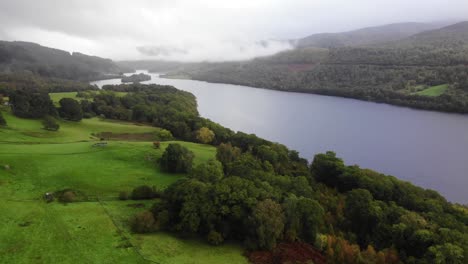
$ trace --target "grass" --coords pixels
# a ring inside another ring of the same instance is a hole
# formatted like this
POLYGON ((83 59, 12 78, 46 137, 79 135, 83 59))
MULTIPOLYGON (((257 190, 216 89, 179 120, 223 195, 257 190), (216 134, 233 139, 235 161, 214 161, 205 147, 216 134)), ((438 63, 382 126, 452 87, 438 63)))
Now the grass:
MULTIPOLYGON (((83 100, 86 98, 78 97, 77 96, 77 92, 60 92, 56 93, 49 93, 49 95, 51 99, 54 103, 56 105, 58 105, 58 102, 63 98, 72 98, 79 101, 83 100)), ((121 97, 127 94, 126 92, 115 92, 117 95, 121 97)))
POLYGON ((102 132, 125 133, 125 132, 140 133, 156 132, 160 129, 154 127, 142 125, 138 125, 128 122, 119 122, 102 119, 97 117, 89 119, 84 119, 80 122, 64 121, 59 121, 60 126, 60 130, 56 132, 44 130, 42 127, 41 120, 35 120, 18 118, 7 112, 2 112, 8 124, 8 128, 4 129, 0 129, 0 142, 12 142, 16 143, 21 142, 58 143, 96 140, 97 138, 92 135, 102 132))
MULTIPOLYGON (((246 259, 242 256, 242 250, 238 245, 210 246, 202 241, 190 239, 181 239, 171 234, 161 233, 142 235, 133 234, 129 231, 128 219, 137 212, 146 208, 134 208, 127 205, 143 201, 117 201, 118 192, 129 191, 139 185, 145 184, 163 188, 186 175, 165 173, 159 169, 156 161, 170 142, 162 142, 159 150, 152 148, 152 142, 110 141, 106 147, 91 147, 97 140, 91 133, 105 132, 128 133, 157 131, 158 128, 123 122, 112 122, 96 118, 84 120, 79 123, 60 121, 61 128, 59 132, 51 132, 43 130, 39 120, 21 119, 3 111, 9 127, 5 129, 0 128, 0 195, 3 199, 0 204, 0 263, 192 263, 246 263, 246 259), (83 202, 64 205, 57 202, 46 204, 41 198, 44 193, 70 187, 90 197, 99 197, 106 202, 83 202)), ((193 151, 195 155, 195 163, 203 162, 215 157, 215 147, 187 142, 178 142, 193 151)), ((144 201, 147 209, 156 201, 144 201)))
POLYGON ((421 91, 416 92, 415 94, 419 95, 428 96, 434 97, 442 95, 448 88, 448 84, 444 84, 440 85, 429 87, 421 91))

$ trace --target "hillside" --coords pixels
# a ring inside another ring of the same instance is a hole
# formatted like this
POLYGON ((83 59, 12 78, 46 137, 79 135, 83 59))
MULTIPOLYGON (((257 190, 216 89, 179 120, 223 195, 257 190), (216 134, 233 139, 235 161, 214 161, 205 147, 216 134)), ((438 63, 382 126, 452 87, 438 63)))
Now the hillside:
POLYGON ((93 80, 102 78, 106 78, 106 75, 119 75, 121 72, 129 70, 126 68, 120 67, 111 60, 93 56, 89 56, 78 52, 70 53, 62 50, 45 47, 35 43, 16 41, 12 42, 4 41, 0 41, 0 72, 6 73, 15 72, 31 72, 46 77, 52 77, 75 80, 93 80))
POLYGON ((422 32, 396 42, 391 43, 391 45, 400 46, 429 46, 441 48, 448 48, 467 47, 468 39, 468 21, 461 22, 441 28, 422 32))
POLYGON ((166 77, 190 78, 204 81, 236 84, 285 91, 303 92, 345 97, 439 111, 468 113, 468 52, 468 22, 463 22, 434 30, 424 32, 395 41, 390 41, 379 45, 320 48, 311 47, 301 48, 247 61, 238 62, 187 64, 169 72, 166 77), (446 85, 447 89, 443 89, 441 93, 434 93, 438 96, 426 96, 432 93, 420 91, 439 85, 446 85))
POLYGON ((384 25, 383 26, 369 27, 351 31, 338 33, 326 33, 314 34, 301 39, 297 40, 296 46, 300 48, 307 47, 311 47, 332 48, 348 46, 358 46, 375 44, 398 40, 414 35, 421 32, 437 28, 437 24, 409 22, 405 23, 399 23, 384 25))

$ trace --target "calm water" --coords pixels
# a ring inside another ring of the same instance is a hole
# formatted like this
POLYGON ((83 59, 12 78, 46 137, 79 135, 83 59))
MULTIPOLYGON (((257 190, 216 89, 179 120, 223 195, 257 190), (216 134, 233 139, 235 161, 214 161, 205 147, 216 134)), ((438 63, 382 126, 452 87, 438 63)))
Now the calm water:
MULTIPOLYGON (((197 97, 200 114, 231 129, 255 134, 266 139, 282 143, 300 152, 303 157, 310 159, 317 153, 333 150, 349 164, 355 164, 403 179, 423 187, 437 190, 451 201, 463 203, 468 203, 468 115, 449 114, 417 110, 349 99, 308 94, 282 92, 225 84, 218 84, 189 80, 160 79, 157 74, 152 74, 152 80, 144 83, 152 83, 172 85, 177 88, 191 92, 197 97)), ((120 79, 93 82, 99 86, 106 84, 120 84, 120 79)))

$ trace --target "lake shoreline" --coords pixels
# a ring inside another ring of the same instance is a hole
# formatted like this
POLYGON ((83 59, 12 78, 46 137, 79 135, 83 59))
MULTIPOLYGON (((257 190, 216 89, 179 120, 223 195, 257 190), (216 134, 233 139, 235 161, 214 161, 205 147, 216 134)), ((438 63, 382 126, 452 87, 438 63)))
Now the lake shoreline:
MULTIPOLYGON (((358 164, 362 167, 372 169, 388 175, 393 175, 404 181, 408 181, 421 187, 436 190, 453 202, 464 204, 468 203, 468 198, 463 187, 468 185, 466 174, 468 170, 468 115, 422 110, 348 98, 294 92, 282 93, 282 91, 228 84, 209 83, 204 81, 161 78, 158 74, 151 74, 152 80, 141 84, 153 83, 172 86, 192 93, 196 96, 200 115, 237 131, 252 133, 271 141, 278 142, 298 151, 304 157, 310 160, 313 155, 330 150, 334 151, 349 164, 358 164)), ((107 84, 121 84, 120 79, 93 82, 99 86, 107 84)))

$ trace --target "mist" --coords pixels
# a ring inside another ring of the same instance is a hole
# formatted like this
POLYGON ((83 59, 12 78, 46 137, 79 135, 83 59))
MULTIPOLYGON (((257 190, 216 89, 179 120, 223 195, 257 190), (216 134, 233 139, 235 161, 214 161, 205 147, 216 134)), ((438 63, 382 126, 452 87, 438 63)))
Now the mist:
POLYGON ((195 1, 183 0, 168 1, 164 0, 156 1, 143 0, 133 1, 102 1, 80 0, 61 1, 47 0, 38 1, 16 0, 0 0, 0 39, 28 41, 51 47, 121 60, 151 59, 185 61, 208 61, 241 60, 268 55, 292 48, 289 40, 301 38, 314 33, 346 31, 362 27, 401 22, 410 22, 459 21, 468 19, 468 0, 445 0, 386 1, 378 0, 346 1, 332 0, 324 1, 292 0, 288 1, 270 0, 250 1, 246 0, 230 1, 209 0, 195 1))

